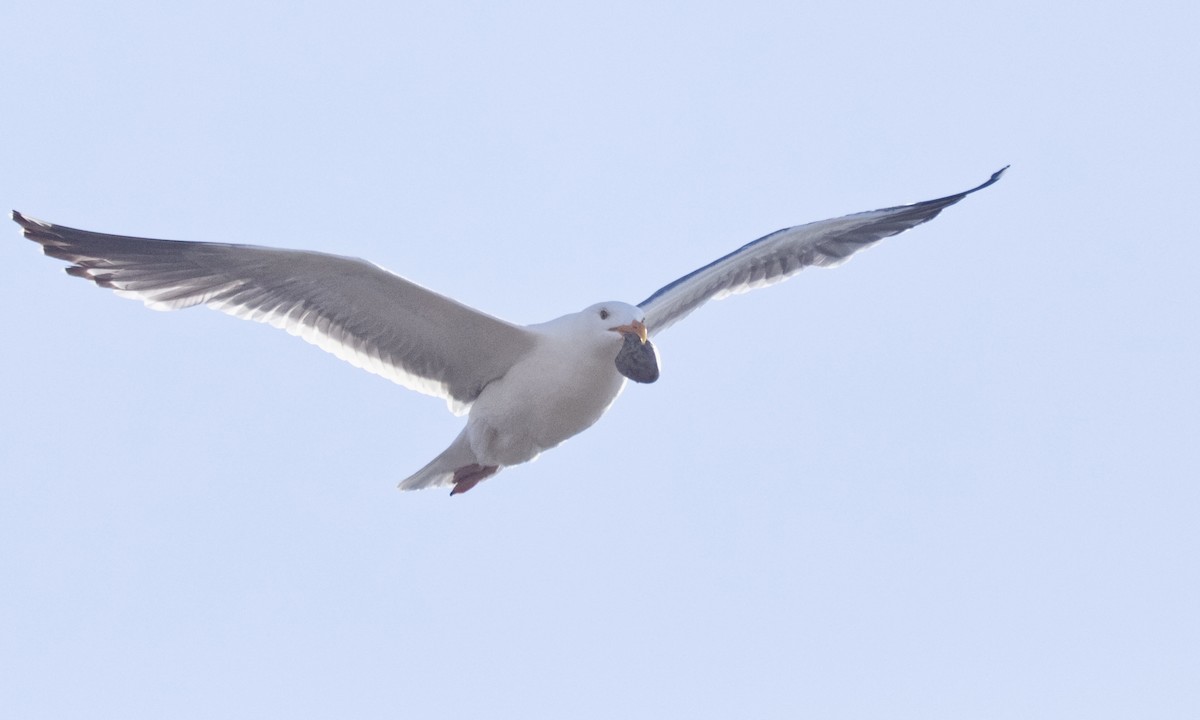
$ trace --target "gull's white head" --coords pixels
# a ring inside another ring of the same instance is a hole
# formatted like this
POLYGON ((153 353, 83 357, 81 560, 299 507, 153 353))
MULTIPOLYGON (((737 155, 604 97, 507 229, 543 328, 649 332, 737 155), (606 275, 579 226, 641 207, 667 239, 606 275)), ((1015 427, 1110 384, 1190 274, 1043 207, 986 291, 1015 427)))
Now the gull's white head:
POLYGON ((610 337, 619 345, 625 335, 633 335, 641 342, 647 342, 647 332, 644 322, 644 313, 640 308, 623 302, 612 301, 595 304, 583 310, 580 314, 584 323, 598 333, 614 333, 610 337))
POLYGON ((581 312, 582 321, 595 331, 613 338, 614 360, 617 370, 623 375, 638 382, 647 383, 656 381, 659 374, 657 352, 648 338, 644 312, 641 308, 626 303, 613 301, 592 305, 581 312))

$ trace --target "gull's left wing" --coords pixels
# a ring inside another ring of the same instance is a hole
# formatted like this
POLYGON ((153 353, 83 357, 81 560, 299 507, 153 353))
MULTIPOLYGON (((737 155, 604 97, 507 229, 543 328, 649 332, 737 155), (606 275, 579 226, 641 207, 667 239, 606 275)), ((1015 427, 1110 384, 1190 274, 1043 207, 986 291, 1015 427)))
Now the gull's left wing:
POLYGON ((900 233, 932 219, 944 209, 960 201, 968 195, 994 184, 1006 170, 1007 165, 976 188, 938 199, 860 213, 783 229, 758 239, 711 263, 668 284, 638 304, 645 314, 645 324, 651 336, 661 332, 706 302, 781 282, 809 266, 832 267, 842 263, 853 254, 883 239, 900 233))
POLYGON ((462 415, 488 383, 502 376, 536 345, 536 334, 442 296, 364 260, 312 252, 219 243, 147 239, 86 231, 32 219, 14 211, 12 216, 29 239, 40 244, 47 255, 70 262, 67 272, 163 311, 205 305, 231 315, 279 327, 356 366, 417 391, 445 399, 451 410, 462 415))

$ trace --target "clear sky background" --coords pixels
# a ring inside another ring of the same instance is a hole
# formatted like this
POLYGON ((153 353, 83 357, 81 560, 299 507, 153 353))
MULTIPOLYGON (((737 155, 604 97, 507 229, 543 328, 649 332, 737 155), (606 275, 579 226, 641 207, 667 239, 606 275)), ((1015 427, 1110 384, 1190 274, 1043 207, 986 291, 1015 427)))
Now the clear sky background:
POLYGON ((316 249, 364 258, 512 322, 539 322, 609 298, 632 302, 735 247, 782 226, 959 192, 1011 162, 1002 182, 832 271, 808 270, 784 285, 709 305, 659 337, 663 379, 628 389, 597 426, 531 464, 510 469, 462 497, 395 491, 395 484, 444 448, 462 425, 441 403, 355 369, 281 332, 205 310, 159 314, 69 277, 10 226, 0 248, 0 302, 8 309, 0 379, 0 707, 9 718, 434 718, 1196 718, 1200 712, 1200 350, 1197 316, 1200 19, 1194 3, 1037 2, 565 3, 6 3, 0 202, 53 222, 114 233, 316 249))

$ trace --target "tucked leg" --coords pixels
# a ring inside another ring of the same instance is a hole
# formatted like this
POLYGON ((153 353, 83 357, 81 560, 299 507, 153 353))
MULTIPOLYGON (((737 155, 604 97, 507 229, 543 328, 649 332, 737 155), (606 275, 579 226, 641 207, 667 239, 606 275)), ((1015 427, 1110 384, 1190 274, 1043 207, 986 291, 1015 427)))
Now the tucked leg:
POLYGON ((477 464, 471 464, 456 469, 453 476, 454 486, 451 492, 451 496, 467 492, 480 482, 494 474, 499 470, 499 466, 484 466, 477 464))

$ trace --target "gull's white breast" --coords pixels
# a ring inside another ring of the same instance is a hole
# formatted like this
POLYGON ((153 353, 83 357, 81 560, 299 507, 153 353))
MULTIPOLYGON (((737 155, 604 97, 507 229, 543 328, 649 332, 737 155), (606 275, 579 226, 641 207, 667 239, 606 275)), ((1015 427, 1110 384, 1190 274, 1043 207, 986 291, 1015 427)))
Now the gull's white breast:
MULTIPOLYGON (((625 378, 618 373, 614 364, 615 348, 597 344, 572 333, 541 332, 536 347, 504 376, 485 387, 472 407, 466 429, 470 445, 480 464, 507 466, 529 461, 594 424, 614 401, 624 387, 625 378)), ((620 341, 606 338, 611 343, 620 341)))

